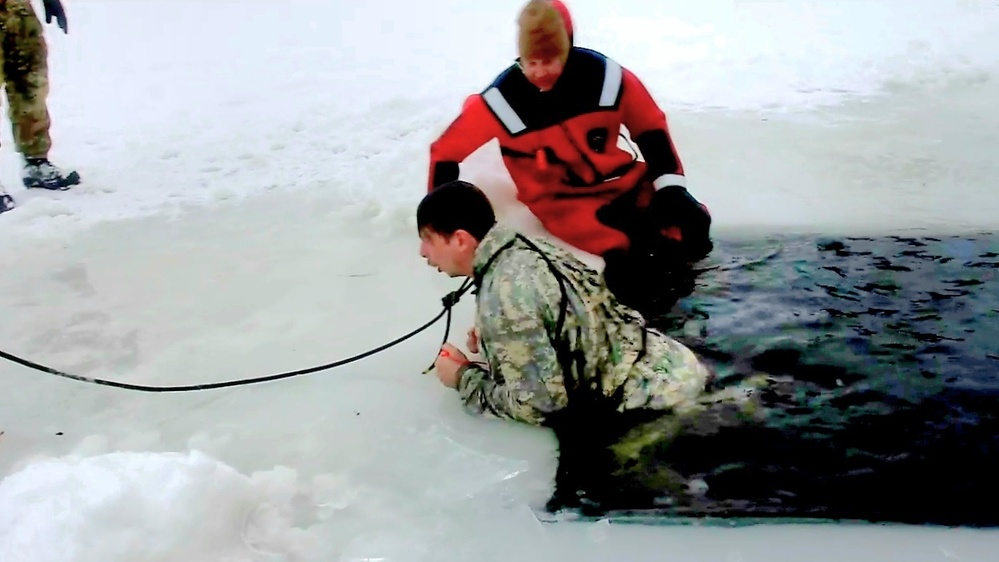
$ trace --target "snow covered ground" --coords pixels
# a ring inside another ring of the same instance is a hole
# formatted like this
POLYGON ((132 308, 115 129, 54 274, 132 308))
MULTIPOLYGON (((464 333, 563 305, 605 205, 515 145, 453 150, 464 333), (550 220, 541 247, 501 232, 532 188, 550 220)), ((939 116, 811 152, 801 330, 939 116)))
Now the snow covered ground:
MULTIPOLYGON (((179 385, 262 375, 339 360, 399 337, 437 314, 443 294, 457 286, 420 262, 412 215, 425 186, 427 144, 453 118, 464 96, 485 86, 514 56, 514 20, 520 2, 436 0, 418 3, 227 0, 66 0, 71 34, 49 27, 55 163, 78 168, 85 184, 65 193, 25 193, 7 121, 1 129, 0 178, 20 207, 0 217, 0 349, 73 373, 146 384, 179 385)), ((555 464, 553 438, 545 431, 467 417, 433 377, 421 376, 442 336, 442 323, 394 348, 335 370, 257 386, 183 394, 143 394, 51 377, 7 362, 0 369, 0 561, 292 561, 602 560, 751 561, 778 560, 991 560, 999 544, 996 532, 865 527, 656 528, 599 524, 540 524, 528 509, 546 500, 555 464)), ((987 1, 760 1, 662 2, 574 0, 578 43, 602 50, 638 72, 666 108, 695 193, 712 207, 718 236, 791 230, 829 233, 997 230, 999 115, 999 6, 987 1)), ((493 194, 505 217, 529 230, 537 227, 512 201, 511 186, 489 145, 463 171, 493 194)), ((471 300, 457 309, 451 340, 463 344, 471 300)))

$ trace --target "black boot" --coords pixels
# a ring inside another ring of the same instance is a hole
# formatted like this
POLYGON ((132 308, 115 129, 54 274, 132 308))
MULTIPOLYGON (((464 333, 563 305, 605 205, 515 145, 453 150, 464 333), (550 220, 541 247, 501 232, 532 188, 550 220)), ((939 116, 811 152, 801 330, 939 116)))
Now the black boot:
POLYGON ((10 210, 13 210, 16 206, 15 202, 11 196, 3 192, 0 192, 0 214, 10 210))
POLYGON ((39 188, 51 190, 67 190, 72 186, 80 183, 80 175, 75 171, 64 172, 49 162, 48 158, 28 158, 25 165, 23 183, 28 188, 39 188))

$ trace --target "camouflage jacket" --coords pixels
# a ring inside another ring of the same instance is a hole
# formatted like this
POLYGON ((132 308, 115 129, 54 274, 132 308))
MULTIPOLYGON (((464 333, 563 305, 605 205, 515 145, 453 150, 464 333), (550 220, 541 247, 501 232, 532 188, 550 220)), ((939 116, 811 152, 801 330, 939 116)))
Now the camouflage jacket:
POLYGON ((599 274, 568 252, 542 240, 529 239, 498 224, 484 237, 473 260, 476 285, 476 325, 479 330, 479 348, 486 362, 463 366, 457 389, 467 411, 544 426, 550 414, 567 407, 572 381, 602 390, 604 396, 620 395, 619 411, 638 408, 667 409, 700 396, 710 373, 692 351, 670 337, 646 329, 642 315, 616 301, 599 274))

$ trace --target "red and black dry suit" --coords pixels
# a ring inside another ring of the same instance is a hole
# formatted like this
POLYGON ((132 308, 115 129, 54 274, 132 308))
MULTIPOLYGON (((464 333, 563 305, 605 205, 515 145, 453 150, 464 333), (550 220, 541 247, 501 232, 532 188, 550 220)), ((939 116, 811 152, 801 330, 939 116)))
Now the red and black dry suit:
POLYGON ((699 247, 693 251, 697 260, 710 251, 707 210, 683 190, 683 168, 669 134, 666 117, 640 80, 629 70, 597 51, 573 46, 559 80, 551 90, 543 93, 529 82, 516 64, 502 72, 488 88, 467 98, 460 115, 431 146, 429 189, 459 177, 459 163, 491 139, 498 138, 502 158, 517 188, 518 199, 526 205, 550 233, 583 250, 603 257, 611 250, 624 251, 650 236, 659 238, 668 227, 680 227, 684 237, 699 247), (643 154, 645 162, 616 144, 623 124, 643 154))

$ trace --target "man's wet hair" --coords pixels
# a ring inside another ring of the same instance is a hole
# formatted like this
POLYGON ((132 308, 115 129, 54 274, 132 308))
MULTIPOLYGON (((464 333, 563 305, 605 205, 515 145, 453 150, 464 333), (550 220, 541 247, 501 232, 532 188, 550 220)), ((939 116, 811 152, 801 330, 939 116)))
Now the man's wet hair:
POLYGON ((477 240, 481 241, 485 235, 496 223, 495 213, 490 202, 484 193, 476 186, 464 180, 453 180, 436 187, 423 198, 417 209, 417 231, 422 232, 424 228, 443 236, 450 236, 459 230, 465 230, 477 240))

